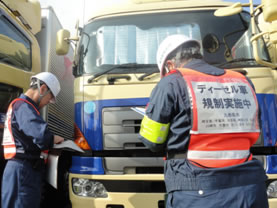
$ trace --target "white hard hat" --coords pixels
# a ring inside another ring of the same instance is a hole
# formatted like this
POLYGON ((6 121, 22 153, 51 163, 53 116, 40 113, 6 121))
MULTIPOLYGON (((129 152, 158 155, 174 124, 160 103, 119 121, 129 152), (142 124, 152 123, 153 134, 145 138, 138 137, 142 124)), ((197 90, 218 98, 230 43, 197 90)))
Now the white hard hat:
POLYGON ((199 41, 196 40, 188 37, 184 35, 179 34, 175 34, 167 37, 163 40, 159 46, 156 57, 159 70, 160 70, 161 77, 165 74, 163 74, 165 62, 169 54, 183 44, 189 42, 196 42, 199 46, 200 48, 200 45, 199 41))
POLYGON ((56 98, 58 94, 60 91, 60 84, 58 80, 55 75, 49 72, 41 72, 31 77, 31 80, 34 79, 34 78, 44 82, 50 90, 54 97, 54 98, 49 102, 54 103, 56 102, 56 98))

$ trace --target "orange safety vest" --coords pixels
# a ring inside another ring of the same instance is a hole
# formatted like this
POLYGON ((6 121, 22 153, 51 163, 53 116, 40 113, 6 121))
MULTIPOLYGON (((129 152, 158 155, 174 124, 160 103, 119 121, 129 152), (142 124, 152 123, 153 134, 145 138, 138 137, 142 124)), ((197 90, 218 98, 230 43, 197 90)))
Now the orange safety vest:
MULTIPOLYGON (((27 103, 31 105, 36 111, 39 116, 40 114, 40 113, 35 107, 33 104, 26 100, 21 98, 17 98, 11 102, 8 108, 7 115, 6 113, 6 118, 4 126, 4 131, 3 140, 2 144, 4 148, 4 158, 7 159, 11 159, 15 157, 16 153, 16 147, 13 136, 12 131, 11 121, 12 115, 12 107, 14 103, 18 101, 22 101, 27 103)), ((48 151, 45 151, 42 153, 44 158, 48 156, 48 151)))
POLYGON ((254 91, 247 79, 240 73, 232 71, 227 71, 224 75, 218 76, 214 76, 189 69, 180 68, 179 70, 186 82, 191 102, 191 107, 193 116, 192 127, 190 131, 190 140, 187 154, 187 158, 191 161, 201 166, 217 168, 230 166, 239 164, 252 159, 252 155, 249 150, 252 145, 256 142, 260 134, 260 130, 258 120, 258 105, 256 96, 254 91))

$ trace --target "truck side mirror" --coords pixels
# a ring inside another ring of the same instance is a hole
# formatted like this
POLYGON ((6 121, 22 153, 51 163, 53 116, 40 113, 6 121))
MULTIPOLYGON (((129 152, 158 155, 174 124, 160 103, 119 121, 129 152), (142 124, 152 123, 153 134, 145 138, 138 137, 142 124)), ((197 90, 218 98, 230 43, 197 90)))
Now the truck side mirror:
POLYGON ((70 42, 69 43, 70 32, 67 30, 62 29, 57 32, 56 41, 56 54, 61 55, 65 55, 67 54, 69 50, 69 46, 70 42))
POLYGON ((271 22, 277 20, 277 1, 275 0, 262 0, 263 9, 263 13, 264 19, 266 22, 271 22))

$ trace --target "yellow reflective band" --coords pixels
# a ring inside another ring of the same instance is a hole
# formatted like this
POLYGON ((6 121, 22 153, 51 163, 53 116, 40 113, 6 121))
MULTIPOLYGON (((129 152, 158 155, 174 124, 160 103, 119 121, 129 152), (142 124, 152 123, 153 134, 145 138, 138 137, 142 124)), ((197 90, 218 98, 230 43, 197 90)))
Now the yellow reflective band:
POLYGON ((140 131, 140 135, 151 142, 157 144, 162 144, 166 141, 170 124, 171 123, 166 124, 160 123, 153 120, 152 120, 145 115, 142 121, 140 131))

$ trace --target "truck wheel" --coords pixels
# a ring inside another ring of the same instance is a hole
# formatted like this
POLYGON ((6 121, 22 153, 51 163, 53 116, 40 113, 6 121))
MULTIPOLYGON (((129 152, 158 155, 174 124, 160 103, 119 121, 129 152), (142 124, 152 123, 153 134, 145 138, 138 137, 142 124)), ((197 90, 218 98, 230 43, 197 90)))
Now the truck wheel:
POLYGON ((60 157, 59 161, 58 170, 58 187, 57 194, 60 205, 59 207, 67 208, 71 208, 71 203, 69 197, 69 169, 71 166, 71 156, 70 152, 64 151, 60 157))

